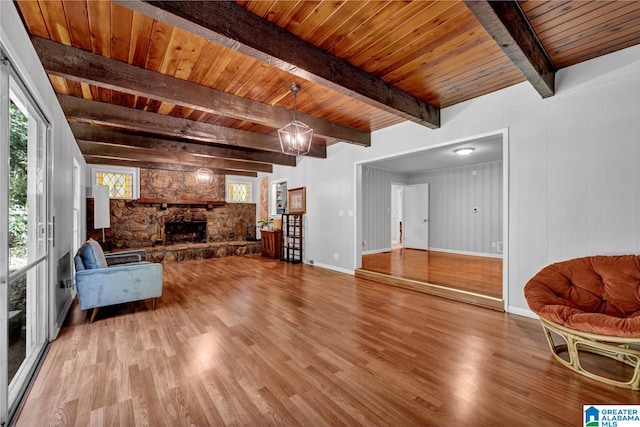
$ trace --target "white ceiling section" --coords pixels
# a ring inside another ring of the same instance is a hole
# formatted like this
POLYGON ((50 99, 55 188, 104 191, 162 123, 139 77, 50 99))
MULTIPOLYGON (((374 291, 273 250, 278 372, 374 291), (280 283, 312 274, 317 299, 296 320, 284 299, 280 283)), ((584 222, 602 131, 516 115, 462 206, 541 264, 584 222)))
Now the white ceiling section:
POLYGON ((366 165, 401 173, 414 173, 423 172, 431 170, 442 169, 499 161, 503 159, 503 144, 502 135, 493 135, 490 136, 468 141, 433 148, 422 151, 367 163, 366 165), (454 153, 454 150, 463 147, 470 147, 474 148, 473 153, 465 156, 461 156, 454 153))

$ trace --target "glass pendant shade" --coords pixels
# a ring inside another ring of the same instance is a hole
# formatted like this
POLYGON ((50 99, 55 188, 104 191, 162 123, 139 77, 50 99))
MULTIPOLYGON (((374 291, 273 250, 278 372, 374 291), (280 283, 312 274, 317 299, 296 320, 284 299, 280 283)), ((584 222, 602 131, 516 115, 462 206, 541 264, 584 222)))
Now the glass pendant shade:
POLYGON ((214 175, 212 171, 206 168, 200 168, 196 171, 195 175, 195 179, 197 184, 200 185, 211 185, 213 181, 213 175, 214 175))

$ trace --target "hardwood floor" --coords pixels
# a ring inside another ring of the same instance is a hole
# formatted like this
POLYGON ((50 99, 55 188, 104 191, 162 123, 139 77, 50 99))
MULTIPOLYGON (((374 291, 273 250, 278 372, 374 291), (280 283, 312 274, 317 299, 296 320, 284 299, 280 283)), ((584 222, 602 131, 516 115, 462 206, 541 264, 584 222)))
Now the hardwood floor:
POLYGON ((640 404, 640 393, 605 385, 578 375, 553 360, 538 322, 530 319, 489 310, 404 289, 384 285, 313 266, 287 264, 254 255, 184 262, 164 265, 164 292, 156 311, 151 311, 151 300, 101 310, 95 323, 91 324, 75 303, 59 338, 53 342, 16 425, 21 426, 178 426, 182 425, 295 426, 582 426, 583 404, 640 404))
POLYGON ((362 260, 362 269, 398 277, 441 285, 499 298, 502 294, 502 259, 498 258, 463 255, 443 252, 408 249, 397 249, 387 252, 363 255, 362 260))

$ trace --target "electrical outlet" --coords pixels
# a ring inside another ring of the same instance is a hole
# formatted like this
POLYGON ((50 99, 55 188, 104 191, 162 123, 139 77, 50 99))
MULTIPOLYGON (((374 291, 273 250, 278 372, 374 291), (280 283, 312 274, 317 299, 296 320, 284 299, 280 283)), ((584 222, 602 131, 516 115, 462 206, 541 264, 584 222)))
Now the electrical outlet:
POLYGON ((312 265, 314 265, 314 260, 309 260, 309 264, 312 265))
POLYGON ((491 246, 493 247, 491 248, 496 248, 496 242, 492 242, 491 246))
POLYGON ((367 240, 363 240, 362 243, 362 247, 365 247, 367 242, 365 241, 367 240))
POLYGON ((338 253, 334 253, 333 256, 334 260, 338 260, 339 259, 339 255, 338 253))

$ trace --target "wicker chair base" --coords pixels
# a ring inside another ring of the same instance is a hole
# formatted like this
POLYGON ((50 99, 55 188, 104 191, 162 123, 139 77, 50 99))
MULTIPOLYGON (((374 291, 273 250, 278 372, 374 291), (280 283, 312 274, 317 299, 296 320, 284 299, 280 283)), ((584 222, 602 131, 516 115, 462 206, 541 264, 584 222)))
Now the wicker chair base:
POLYGON ((637 391, 640 389, 640 350, 636 347, 640 346, 640 338, 626 338, 598 335, 572 330, 540 317, 541 323, 553 356, 563 365, 587 377, 604 383, 637 391), (607 357, 635 369, 629 381, 620 381, 598 375, 586 370, 581 366, 579 352, 587 352, 607 357), (556 333, 565 340, 566 344, 556 345, 550 332, 556 333), (569 361, 561 358, 559 354, 568 351, 569 361))

